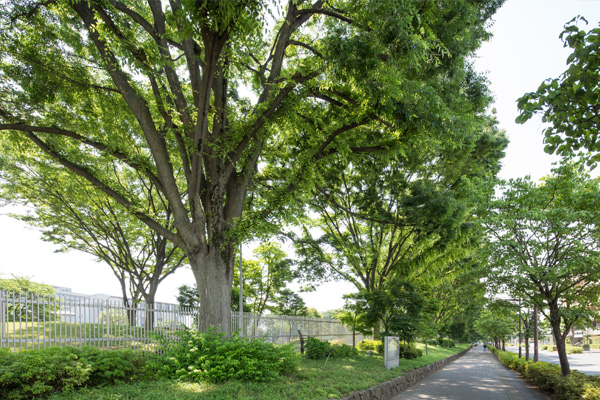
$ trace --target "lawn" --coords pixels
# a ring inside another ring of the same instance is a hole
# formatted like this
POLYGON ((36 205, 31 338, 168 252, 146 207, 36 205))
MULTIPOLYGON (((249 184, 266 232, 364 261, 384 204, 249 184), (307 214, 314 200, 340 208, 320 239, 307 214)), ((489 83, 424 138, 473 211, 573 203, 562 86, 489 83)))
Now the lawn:
POLYGON ((16 350, 55 346, 72 346, 79 347, 85 345, 90 345, 105 348, 115 349, 122 348, 142 349, 149 350, 154 340, 148 337, 147 331, 143 328, 117 324, 113 324, 107 329, 107 325, 103 323, 90 323, 48 322, 17 322, 5 322, 6 331, 4 338, 8 346, 16 350))
POLYGON ((355 391, 365 389, 403 374, 403 371, 419 368, 454 354, 468 347, 468 344, 451 349, 429 346, 429 355, 411 360, 401 360, 399 367, 389 371, 385 369, 382 355, 368 355, 362 353, 358 356, 342 359, 330 359, 326 365, 324 360, 313 360, 303 359, 299 369, 293 376, 281 378, 267 383, 252 383, 233 381, 222 384, 202 384, 171 381, 151 381, 121 384, 91 389, 83 389, 67 394, 56 395, 49 398, 53 400, 82 400, 86 399, 103 400, 162 400, 167 398, 173 400, 209 399, 214 400, 277 400, 281 399, 302 400, 323 400, 342 397, 355 391))

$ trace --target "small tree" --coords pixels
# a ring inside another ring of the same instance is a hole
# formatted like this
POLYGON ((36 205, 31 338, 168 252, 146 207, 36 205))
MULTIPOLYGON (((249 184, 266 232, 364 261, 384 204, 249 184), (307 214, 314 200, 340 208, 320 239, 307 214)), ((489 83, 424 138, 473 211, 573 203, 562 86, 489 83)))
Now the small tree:
POLYGON ((502 342, 506 337, 508 335, 514 332, 514 327, 511 321, 502 316, 494 315, 489 312, 482 314, 481 318, 475 322, 475 329, 484 337, 489 340, 493 341, 495 347, 500 348, 502 342))
POLYGON ((347 296, 356 300, 358 306, 363 307, 365 319, 370 326, 374 326, 380 322, 383 324, 384 334, 397 335, 408 344, 414 341, 417 334, 421 316, 421 312, 424 302, 423 296, 409 283, 398 278, 387 280, 381 288, 370 292, 361 292, 347 296))

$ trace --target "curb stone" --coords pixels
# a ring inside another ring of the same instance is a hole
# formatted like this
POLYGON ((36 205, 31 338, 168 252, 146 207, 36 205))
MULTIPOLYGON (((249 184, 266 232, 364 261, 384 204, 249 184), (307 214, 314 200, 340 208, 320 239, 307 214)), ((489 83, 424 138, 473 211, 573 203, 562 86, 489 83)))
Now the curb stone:
POLYGON ((444 367, 449 363, 454 361, 468 352, 472 348, 469 348, 446 358, 420 368, 414 370, 406 371, 404 375, 379 384, 371 388, 351 393, 349 396, 341 398, 341 400, 390 400, 398 394, 426 378, 444 367))

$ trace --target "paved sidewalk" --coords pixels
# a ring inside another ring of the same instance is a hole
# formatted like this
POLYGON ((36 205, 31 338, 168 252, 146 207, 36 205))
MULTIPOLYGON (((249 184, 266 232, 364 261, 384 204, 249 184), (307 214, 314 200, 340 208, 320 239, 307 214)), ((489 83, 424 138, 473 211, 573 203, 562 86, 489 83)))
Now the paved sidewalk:
POLYGON ((550 400, 547 396, 521 379, 517 373, 503 366, 493 355, 489 350, 483 350, 482 346, 477 346, 462 357, 397 396, 392 400, 431 399, 442 400, 446 399, 487 400, 550 400))

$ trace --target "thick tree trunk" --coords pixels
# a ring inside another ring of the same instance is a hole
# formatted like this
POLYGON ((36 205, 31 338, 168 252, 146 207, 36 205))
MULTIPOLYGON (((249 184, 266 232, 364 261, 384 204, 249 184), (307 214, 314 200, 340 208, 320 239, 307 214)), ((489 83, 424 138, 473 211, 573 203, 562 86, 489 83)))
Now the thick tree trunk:
MULTIPOLYGON (((562 375, 566 376, 570 374, 570 368, 566 352, 565 338, 562 336, 560 326, 560 318, 551 318, 550 321, 552 329, 554 340, 557 348, 562 375)), ((553 313, 550 309, 551 317, 553 313)))
MULTIPOLYGON (((234 260, 232 256, 225 258, 223 252, 218 249, 219 246, 211 246, 207 255, 203 256, 188 256, 191 268, 195 277, 199 293, 199 313, 198 330, 205 332, 212 328, 219 332, 224 332, 228 335, 231 335, 231 295, 233 280, 233 266, 234 260)), ((225 253, 234 254, 233 249, 225 253)), ((230 245, 224 245, 230 247, 230 245)))
POLYGON ((525 336, 525 341, 524 339, 525 347, 525 360, 528 361, 529 361, 529 356, 530 358, 529 351, 529 337, 527 336, 525 336))
POLYGON ((372 339, 375 340, 380 340, 381 326, 381 321, 378 321, 373 328, 373 335, 372 339))
POLYGON ((156 287, 153 288, 151 287, 148 294, 147 293, 144 297, 146 304, 145 329, 152 330, 154 329, 155 313, 156 313, 155 306, 155 299, 156 287))

